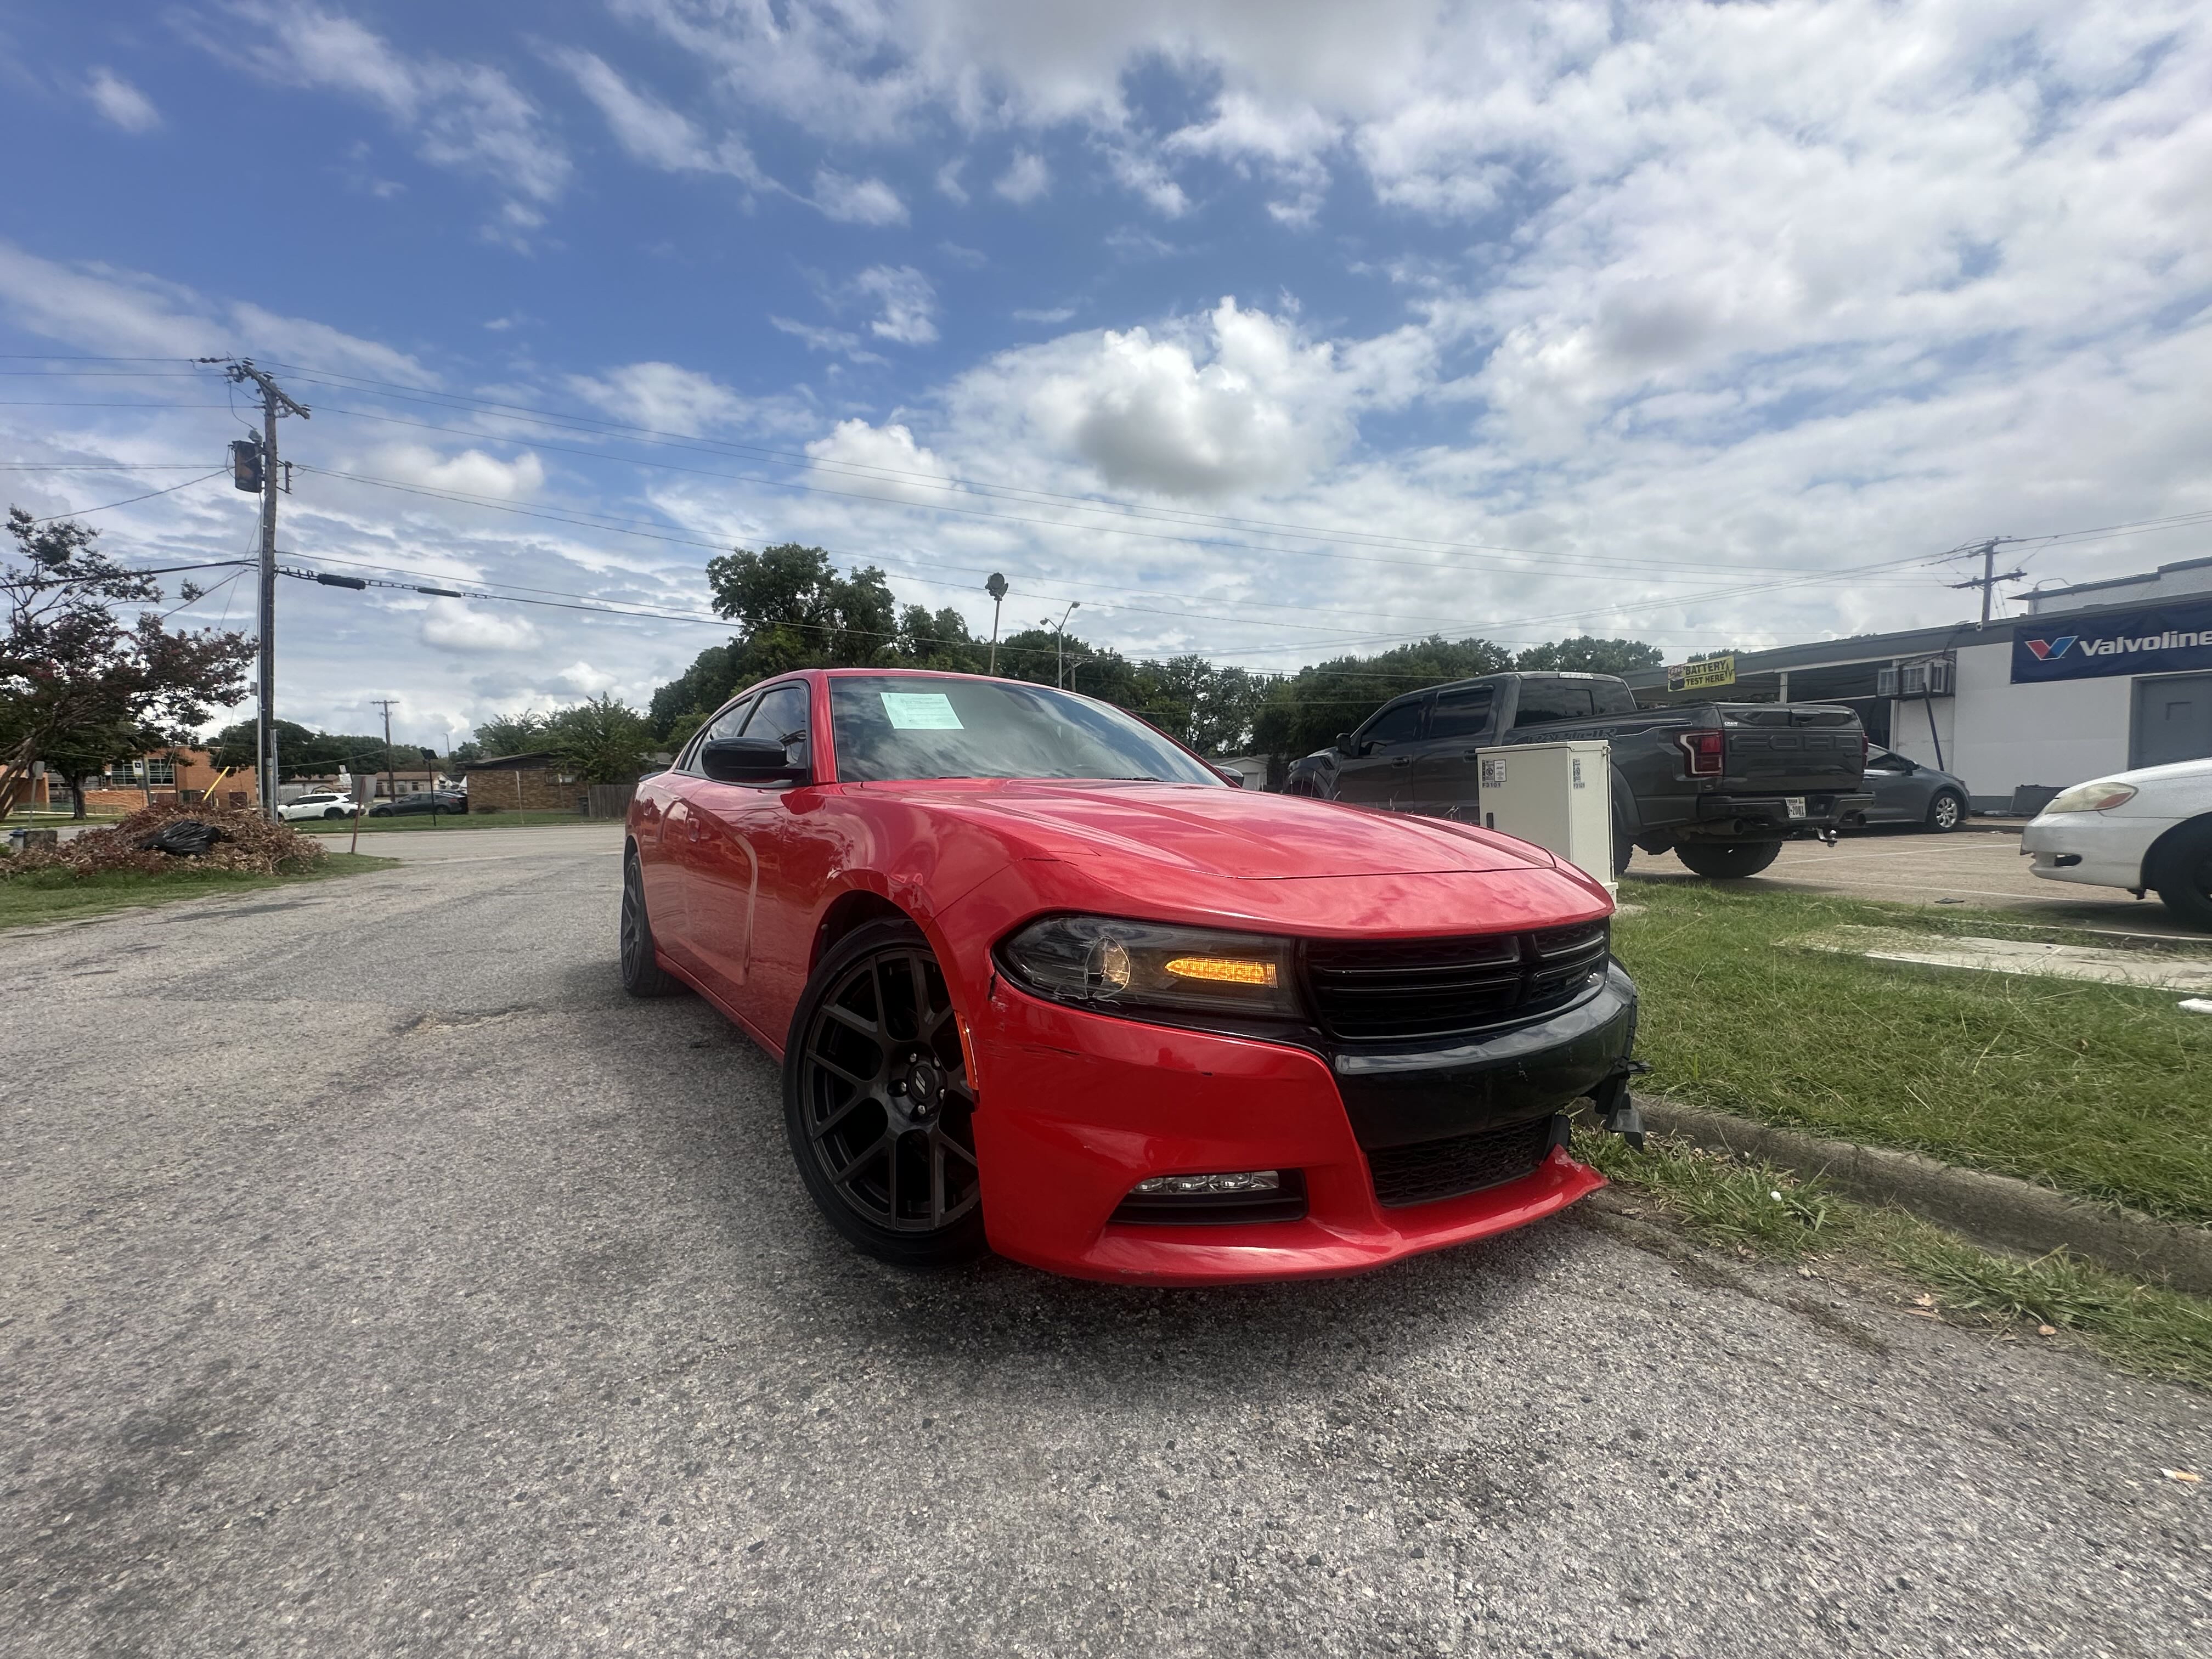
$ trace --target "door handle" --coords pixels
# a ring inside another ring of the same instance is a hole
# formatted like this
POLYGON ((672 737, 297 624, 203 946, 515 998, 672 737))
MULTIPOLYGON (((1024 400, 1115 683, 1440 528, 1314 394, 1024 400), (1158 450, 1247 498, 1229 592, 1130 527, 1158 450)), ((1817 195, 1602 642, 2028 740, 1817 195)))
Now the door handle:
POLYGON ((1400 757, 1392 758, 1391 764, 1395 767, 1403 767, 1410 765, 1411 757, 1400 757))

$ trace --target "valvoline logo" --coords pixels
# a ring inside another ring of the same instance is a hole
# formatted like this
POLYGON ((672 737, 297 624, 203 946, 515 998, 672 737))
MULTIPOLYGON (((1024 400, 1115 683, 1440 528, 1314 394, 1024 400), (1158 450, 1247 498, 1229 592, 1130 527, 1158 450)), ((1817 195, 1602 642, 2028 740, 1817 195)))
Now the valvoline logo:
POLYGON ((2031 639, 2023 641, 2027 650, 2039 661, 2047 661, 2064 655, 2075 642, 2078 636, 2069 635, 2049 641, 2031 639))

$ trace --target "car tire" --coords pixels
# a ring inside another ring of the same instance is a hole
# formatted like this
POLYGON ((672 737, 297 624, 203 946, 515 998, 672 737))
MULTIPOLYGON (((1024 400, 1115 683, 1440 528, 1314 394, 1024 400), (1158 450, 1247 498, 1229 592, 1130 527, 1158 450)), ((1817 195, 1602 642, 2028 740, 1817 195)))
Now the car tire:
POLYGON ((620 967, 623 986, 629 994, 643 999, 680 994, 687 988, 660 967, 647 908, 640 862, 634 849, 626 849, 619 927, 620 967))
POLYGON ((1779 842, 1680 842, 1674 850, 1683 864, 1698 875, 1713 879, 1735 879, 1756 875, 1769 867, 1779 855, 1779 842))
POLYGON ((1927 829, 1938 833, 1948 833, 1958 829, 1968 815, 1969 809, 1966 801, 1956 791, 1940 790, 1931 800, 1924 820, 1927 829))
POLYGON ((1625 875, 1630 866, 1635 849, 1635 842, 1624 825, 1616 818, 1613 827, 1612 868, 1615 881, 1625 875))
POLYGON ((965 1049, 944 975, 920 928, 902 918, 869 922, 837 941, 810 978, 793 1018, 785 1059, 786 1127, 793 1153, 810 1196, 833 1227, 857 1248, 878 1260, 910 1267, 943 1267, 971 1259, 987 1249, 973 1133, 975 1095, 967 1076, 965 1049))
POLYGON ((348 815, 341 809, 331 808, 325 810, 321 815, 325 820, 342 820, 348 815))
POLYGON ((2200 819, 2173 832, 2160 849, 2148 880, 2170 913, 2184 926, 2212 933, 2212 819, 2200 819))

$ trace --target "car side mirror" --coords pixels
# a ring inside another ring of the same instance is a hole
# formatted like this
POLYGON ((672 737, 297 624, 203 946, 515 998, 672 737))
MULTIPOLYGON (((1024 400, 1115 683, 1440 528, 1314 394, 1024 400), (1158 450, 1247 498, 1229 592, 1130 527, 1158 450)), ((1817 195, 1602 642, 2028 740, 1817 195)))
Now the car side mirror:
POLYGON ((1340 753, 1348 757, 1354 753, 1352 742, 1352 734, 1348 732, 1339 732, 1334 740, 1334 748, 1340 753))
POLYGON ((703 746, 700 755, 701 769, 711 780, 732 784, 763 786, 781 782, 804 782, 809 776, 808 768, 791 763, 784 743, 770 738, 743 737, 711 741, 703 746))

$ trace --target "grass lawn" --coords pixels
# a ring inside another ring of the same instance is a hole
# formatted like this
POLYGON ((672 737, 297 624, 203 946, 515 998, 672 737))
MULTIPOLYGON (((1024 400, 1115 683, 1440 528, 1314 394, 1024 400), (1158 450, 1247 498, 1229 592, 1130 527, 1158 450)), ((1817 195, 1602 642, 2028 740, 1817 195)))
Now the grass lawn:
MULTIPOLYGON (((443 813, 374 817, 364 815, 359 822, 362 835, 407 832, 435 832, 601 823, 617 827, 620 820, 587 818, 574 811, 501 811, 458 816, 443 813)), ((307 834, 351 836, 355 821, 349 817, 341 820, 309 820, 293 823, 292 828, 307 834)))
POLYGON ((155 905, 216 893, 286 886, 398 866, 399 860, 359 854, 331 854, 312 870, 301 873, 272 876, 185 868, 156 875, 126 872, 100 873, 76 878, 60 870, 36 872, 0 880, 0 929, 66 920, 117 909, 155 905))
POLYGON ((1952 1163, 2026 1177, 2075 1194, 2113 1200, 2170 1219, 2212 1224, 2212 1018, 2179 1010, 2176 994, 2011 975, 1935 970, 1777 947, 1778 941, 1844 923, 2065 941, 2065 929, 2023 929, 2021 913, 1939 912, 1762 889, 1756 882, 1729 889, 1630 880, 1622 896, 1646 910, 1616 923, 1616 951, 1642 992, 1638 1053, 1655 1066, 1648 1087, 1662 1096, 1854 1141, 1912 1149, 1952 1163))

